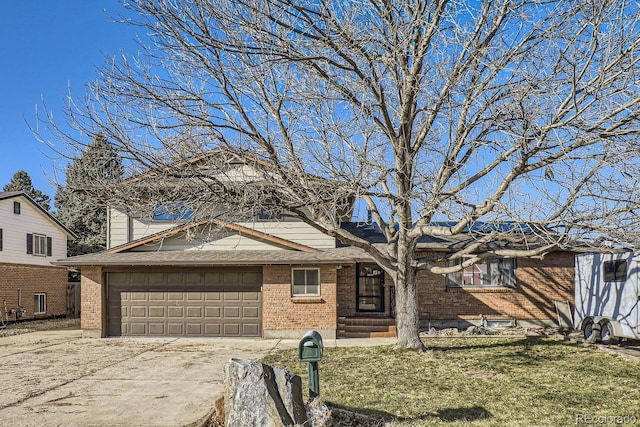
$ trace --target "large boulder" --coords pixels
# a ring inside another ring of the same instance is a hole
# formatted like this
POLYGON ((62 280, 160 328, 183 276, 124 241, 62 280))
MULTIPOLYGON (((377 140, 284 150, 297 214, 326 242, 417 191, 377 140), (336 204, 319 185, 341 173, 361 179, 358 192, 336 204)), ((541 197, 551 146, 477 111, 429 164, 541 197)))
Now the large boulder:
POLYGON ((302 385, 301 378, 285 370, 250 360, 231 359, 225 367, 225 398, 224 402, 225 422, 226 427, 265 426, 282 426, 299 425, 306 422, 306 411, 302 396, 302 385))

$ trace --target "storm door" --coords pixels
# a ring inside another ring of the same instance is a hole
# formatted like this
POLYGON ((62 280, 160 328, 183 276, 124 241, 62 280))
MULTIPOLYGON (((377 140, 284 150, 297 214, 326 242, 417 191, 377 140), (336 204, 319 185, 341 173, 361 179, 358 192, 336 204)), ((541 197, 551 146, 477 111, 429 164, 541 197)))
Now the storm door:
POLYGON ((357 284, 356 285, 357 291, 356 310, 359 312, 384 312, 384 272, 380 267, 375 264, 358 264, 357 284))

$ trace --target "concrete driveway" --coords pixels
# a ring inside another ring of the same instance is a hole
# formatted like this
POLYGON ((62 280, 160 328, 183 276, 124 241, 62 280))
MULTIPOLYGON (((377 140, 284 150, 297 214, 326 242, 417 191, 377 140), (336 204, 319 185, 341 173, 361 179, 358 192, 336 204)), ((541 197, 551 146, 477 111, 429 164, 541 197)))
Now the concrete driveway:
POLYGON ((297 340, 160 338, 135 339, 131 338, 82 339, 80 330, 58 330, 32 333, 0 338, 0 419, 4 425, 25 426, 120 426, 179 426, 193 423, 204 418, 212 408, 213 399, 224 393, 223 368, 230 358, 259 359, 277 347, 297 346, 297 340))

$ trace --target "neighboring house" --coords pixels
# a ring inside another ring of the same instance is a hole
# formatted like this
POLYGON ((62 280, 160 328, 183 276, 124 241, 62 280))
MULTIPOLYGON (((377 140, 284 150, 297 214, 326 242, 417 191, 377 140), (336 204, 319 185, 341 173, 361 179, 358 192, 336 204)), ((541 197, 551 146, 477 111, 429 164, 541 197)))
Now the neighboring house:
MULTIPOLYGON (((183 223, 161 213, 145 218, 110 209, 108 232, 109 249, 103 252, 59 260, 58 265, 81 267, 82 275, 81 325, 85 335, 97 337, 127 335, 174 336, 299 337, 309 329, 316 329, 326 338, 353 336, 395 335, 392 282, 367 254, 356 248, 346 247, 302 221, 258 215, 243 222, 183 223)), ((522 325, 551 325, 556 323, 554 300, 573 300, 574 254, 569 252, 554 252, 541 259, 492 259, 455 274, 441 275, 425 272, 419 274, 418 294, 421 319, 425 326, 466 326, 488 320, 518 321, 522 325)), ((417 246, 420 253, 451 251, 473 240, 468 235, 449 240, 426 239, 417 246)), ((376 225, 345 222, 342 226, 375 243, 385 244, 376 225)))
POLYGON ((72 232, 23 192, 0 192, 0 300, 2 315, 8 314, 9 320, 35 318, 65 315, 67 310, 66 299, 68 277, 67 268, 51 265, 51 261, 65 257, 67 253, 67 240, 75 238, 72 232))

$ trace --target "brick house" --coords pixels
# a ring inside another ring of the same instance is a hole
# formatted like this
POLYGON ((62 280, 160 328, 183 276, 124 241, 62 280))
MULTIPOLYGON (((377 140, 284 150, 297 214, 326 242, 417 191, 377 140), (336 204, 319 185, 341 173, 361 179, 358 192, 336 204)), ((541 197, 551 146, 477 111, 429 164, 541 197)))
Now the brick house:
POLYGON ((39 318, 65 315, 67 310, 66 299, 68 277, 67 268, 51 265, 51 261, 65 257, 67 253, 67 240, 75 238, 72 232, 23 192, 2 192, 0 196, 0 301, 3 318, 10 320, 39 318))
MULTIPOLYGON (((170 200, 154 205, 147 201, 146 189, 168 183, 171 192, 176 181, 160 179, 153 171, 130 179, 131 188, 140 182, 142 190, 140 197, 147 205, 140 207, 109 208, 107 214, 107 251, 58 260, 55 265, 79 267, 82 273, 81 326, 85 335, 98 337, 128 335, 173 336, 298 337, 308 329, 317 329, 325 338, 395 334, 393 283, 363 250, 343 245, 297 217, 249 209, 229 218, 212 206, 216 219, 199 220, 188 203, 170 200)), ((424 327, 477 324, 485 320, 544 325, 555 323, 554 300, 573 300, 573 253, 554 252, 539 260, 494 258, 466 268, 458 273, 445 275, 422 272, 417 278, 420 315, 424 327)), ((177 166, 211 172, 205 161, 219 162, 225 173, 218 178, 235 184, 254 183, 269 175, 269 163, 233 153, 215 151, 189 160, 177 166)), ((385 245, 384 237, 376 223, 350 223, 355 200, 344 200, 338 205, 337 220, 351 233, 374 244, 385 245)), ((448 238, 422 238, 417 248, 421 255, 457 251, 476 241, 467 234, 448 238)))
MULTIPOLYGON (((82 275, 81 325, 85 336, 101 337, 117 335, 179 336, 298 337, 308 329, 317 329, 325 338, 392 335, 395 331, 392 282, 365 252, 352 247, 345 247, 303 222, 290 219, 248 219, 243 223, 219 222, 217 232, 211 233, 208 225, 194 223, 180 224, 160 218, 144 220, 112 209, 109 215, 109 249, 103 252, 59 260, 58 265, 81 267, 82 275)), ((495 258, 447 276, 422 271, 418 277, 418 294, 421 320, 424 327, 465 326, 486 321, 505 321, 525 325, 551 325, 556 323, 554 300, 573 300, 574 255, 570 252, 551 252, 542 259, 495 258)), ((468 236, 460 236, 448 241, 424 239, 417 248, 423 253, 449 251, 473 240, 468 236)), ((343 223, 376 243, 380 238, 372 224, 343 223)))

